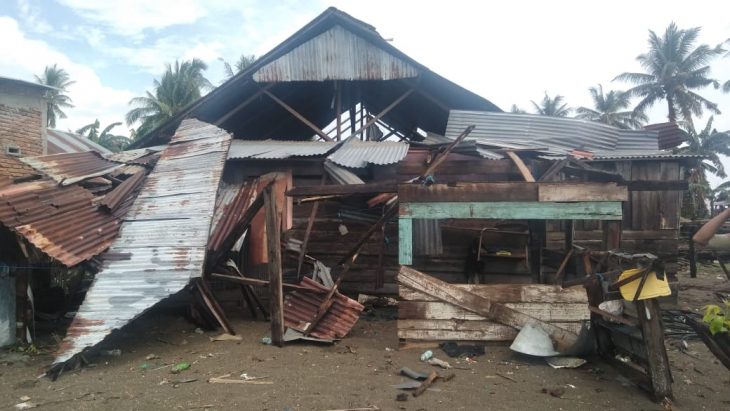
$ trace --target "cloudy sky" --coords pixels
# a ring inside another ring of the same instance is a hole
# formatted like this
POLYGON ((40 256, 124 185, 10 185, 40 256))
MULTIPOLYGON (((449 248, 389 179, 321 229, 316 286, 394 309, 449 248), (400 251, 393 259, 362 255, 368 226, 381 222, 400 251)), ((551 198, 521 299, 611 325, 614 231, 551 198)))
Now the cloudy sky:
MULTIPOLYGON (((407 1, 371 1, 144 0, 105 1, 95 0, 0 0, 0 76, 31 80, 46 65, 56 63, 67 70, 76 82, 69 91, 76 108, 68 110, 69 118, 60 122, 61 129, 76 129, 99 118, 103 124, 122 120, 131 98, 144 92, 164 69, 164 63, 198 56, 209 64, 208 78, 217 85, 224 75, 220 57, 233 62, 241 53, 262 55, 331 5, 375 26, 384 38, 393 38, 393 44, 434 71, 487 98, 506 110, 513 104, 530 110, 530 100, 539 100, 545 92, 564 95, 570 106, 591 105, 587 88, 602 82, 605 89, 624 89, 627 85, 610 82, 620 72, 641 70, 634 58, 645 50, 649 29, 661 32, 673 20, 682 28, 702 26, 701 42, 714 45, 730 38, 730 20, 721 2, 696 0, 690 3, 671 0, 594 2, 576 1, 527 1, 494 3, 452 0, 445 2, 407 1)), ((716 117, 715 124, 720 130, 730 129, 730 95, 709 89, 701 94, 720 105, 725 114, 716 117)), ((730 57, 714 61, 712 75, 723 81, 730 80, 730 57)), ((650 113, 652 122, 666 121, 666 107, 655 106, 650 113)))

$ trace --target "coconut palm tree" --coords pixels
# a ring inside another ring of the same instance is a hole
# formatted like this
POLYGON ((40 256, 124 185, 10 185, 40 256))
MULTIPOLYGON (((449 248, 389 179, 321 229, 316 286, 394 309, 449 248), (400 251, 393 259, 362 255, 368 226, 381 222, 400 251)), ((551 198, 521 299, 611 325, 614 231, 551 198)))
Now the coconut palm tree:
POLYGON ((57 63, 50 66, 46 66, 41 76, 35 75, 36 81, 41 84, 55 88, 46 92, 45 97, 47 101, 47 127, 55 128, 57 119, 62 119, 67 117, 62 108, 70 108, 74 107, 71 103, 71 98, 65 94, 68 90, 69 86, 75 83, 75 81, 70 80, 70 76, 64 69, 57 67, 57 63))
POLYGON ((165 72, 159 80, 154 79, 154 92, 147 91, 145 96, 132 98, 129 104, 135 107, 126 114, 126 121, 129 126, 141 122, 135 133, 135 138, 142 138, 154 128, 177 114, 190 104, 200 98, 203 92, 213 88, 212 84, 204 77, 203 73, 208 67, 202 60, 194 59, 189 61, 177 61, 173 64, 167 64, 165 72))
POLYGON ((705 110, 720 115, 717 105, 696 93, 707 86, 719 87, 718 81, 710 77, 709 62, 723 51, 719 46, 714 48, 704 44, 695 46, 701 28, 680 29, 672 22, 661 37, 653 31, 649 30, 649 49, 647 53, 639 55, 637 59, 646 72, 642 73, 626 72, 619 75, 614 80, 625 81, 636 85, 625 92, 630 96, 641 98, 634 110, 638 114, 658 101, 665 100, 667 105, 669 122, 676 122, 679 118, 691 124, 692 116, 701 116, 705 110))
POLYGON ((630 97, 624 92, 612 90, 605 94, 601 83, 598 86, 589 88, 589 91, 593 100, 594 108, 580 107, 576 109, 577 118, 598 122, 624 129, 639 128, 649 120, 643 112, 635 113, 630 110, 626 110, 630 105, 630 97))
POLYGON ((560 95, 556 95, 553 99, 545 92, 544 98, 542 100, 539 104, 534 101, 531 101, 536 111, 536 114, 547 116, 562 117, 567 117, 573 109, 568 107, 566 103, 564 103, 564 97, 560 95))
POLYGON ((107 148, 110 150, 115 152, 124 150, 133 141, 126 137, 113 134, 111 132, 113 128, 123 124, 119 121, 110 124, 100 131, 101 125, 98 118, 92 123, 86 125, 75 131, 77 132, 75 133, 84 136, 95 143, 107 148))
POLYGON ((251 55, 241 54, 233 66, 222 58, 218 58, 224 64, 225 78, 226 80, 232 77, 236 74, 243 71, 250 66, 256 61, 256 55, 251 55))
MULTIPOLYGON (((730 79, 723 84, 723 91, 727 93, 730 92, 730 79)), ((730 46, 730 38, 723 42, 729 46, 730 46)), ((725 55, 724 57, 730 57, 730 51, 728 51, 725 55)))
POLYGON ((707 174, 712 173, 721 178, 727 177, 720 155, 730 156, 730 132, 719 132, 712 127, 713 117, 710 117, 705 127, 699 132, 689 123, 686 128, 687 138, 687 144, 674 151, 679 154, 690 154, 703 156, 704 160, 700 161, 696 167, 688 167, 685 171, 685 177, 689 182, 688 204, 683 213, 686 217, 697 218, 706 216, 705 199, 710 198, 712 191, 707 180, 707 174))
POLYGON ((517 114, 527 114, 527 112, 526 111, 515 104, 513 104, 510 109, 510 113, 517 114))

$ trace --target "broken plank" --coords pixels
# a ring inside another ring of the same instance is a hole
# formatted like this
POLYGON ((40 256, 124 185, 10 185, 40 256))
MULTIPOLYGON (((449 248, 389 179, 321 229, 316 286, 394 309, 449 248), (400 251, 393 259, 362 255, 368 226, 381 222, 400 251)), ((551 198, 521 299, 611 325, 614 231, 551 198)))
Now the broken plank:
MULTIPOLYGON (((487 320, 473 321, 467 321, 455 319, 441 320, 415 319, 398 319, 397 324, 397 330, 433 330, 456 331, 482 331, 512 339, 516 336, 518 330, 508 326, 487 320)), ((580 321, 578 322, 557 322, 551 323, 554 325, 577 334, 583 326, 584 322, 580 321)))
POLYGON ((610 201, 612 202, 587 202, 561 203, 539 202, 452 202, 430 203, 400 203, 400 217, 445 219, 454 218, 529 219, 557 219, 580 220, 622 220, 622 206, 621 202, 610 201))
MULTIPOLYGON (((519 331, 511 327, 502 325, 501 328, 495 328, 495 331, 481 330, 465 330, 461 331, 424 329, 397 329, 397 335, 399 339, 430 341, 513 341, 519 331)), ((581 327, 574 327, 572 332, 579 332, 581 327)), ((579 325, 578 322, 573 324, 579 325)))
POLYGON ((587 201, 628 201, 628 190, 626 186, 620 186, 615 183, 575 183, 557 182, 555 183, 539 183, 539 195, 538 201, 545 202, 564 202, 587 201))
POLYGON ((506 154, 510 157, 517 167, 525 180, 525 181, 530 182, 535 182, 535 179, 528 167, 527 167, 523 161, 519 156, 519 155, 512 151, 507 151, 506 154))
POLYGON ((518 329, 529 323, 536 325, 543 329, 554 341, 556 350, 565 351, 572 347, 577 341, 577 335, 525 314, 514 310, 500 303, 494 303, 490 300, 452 286, 452 285, 402 265, 397 280, 402 284, 418 290, 480 315, 518 329))
MULTIPOLYGON (((410 301, 399 301, 399 318, 430 319, 445 320, 449 319, 472 320, 486 320, 487 317, 442 301, 432 302, 410 301)), ((530 303, 503 303, 507 307, 546 322, 566 322, 586 320, 590 318, 590 312, 587 304, 530 303)))
MULTIPOLYGON (((587 304, 587 297, 584 287, 579 287, 563 288, 556 285, 528 284, 450 284, 453 286, 471 292, 484 298, 488 298, 494 302, 530 302, 535 303, 539 302, 550 303, 576 303, 587 304)), ((402 300, 415 301, 439 301, 434 297, 407 287, 399 286, 399 295, 402 300)))

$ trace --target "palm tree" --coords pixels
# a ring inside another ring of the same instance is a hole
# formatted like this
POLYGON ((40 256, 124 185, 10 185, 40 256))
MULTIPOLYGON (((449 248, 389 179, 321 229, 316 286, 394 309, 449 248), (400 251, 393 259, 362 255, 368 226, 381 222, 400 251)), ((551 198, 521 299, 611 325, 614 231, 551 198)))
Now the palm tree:
MULTIPOLYGON (((723 91, 727 93, 730 92, 730 79, 723 84, 723 91)), ((728 51, 725 55, 724 57, 730 57, 730 51, 728 51)), ((728 43, 726 44, 730 45, 730 38, 723 43, 728 43)))
POLYGON ((36 81, 41 84, 55 88, 46 92, 45 97, 47 101, 47 127, 55 128, 57 119, 62 119, 67 117, 65 113, 62 109, 75 107, 71 103, 71 98, 65 94, 69 86, 75 83, 75 81, 71 81, 68 73, 63 68, 58 68, 56 64, 50 66, 46 66, 42 76, 35 75, 36 81))
POLYGON ((126 114, 126 121, 129 126, 141 122, 135 133, 135 138, 142 138, 154 128, 177 114, 187 106, 201 97, 203 91, 214 88, 202 73, 207 69, 207 65, 200 59, 193 60, 180 62, 176 60, 173 65, 167 64, 166 69, 160 80, 154 79, 154 93, 147 91, 145 96, 132 98, 129 104, 135 107, 126 114))
POLYGON ((649 49, 647 53, 639 55, 637 59, 646 72, 642 73, 624 72, 613 80, 625 81, 636 85, 625 92, 630 96, 641 98, 634 110, 638 114, 658 101, 666 99, 669 122, 675 122, 680 118, 690 123, 693 115, 700 117, 705 109, 716 114, 721 114, 716 104, 695 93, 709 85, 719 88, 718 81, 709 77, 710 73, 709 61, 724 51, 719 47, 712 48, 705 44, 695 45, 701 28, 679 29, 673 21, 666 29, 663 36, 659 36, 653 31, 649 30, 649 49))
POLYGON ((568 107, 566 103, 564 103, 564 97, 560 95, 556 95, 553 99, 545 91, 545 95, 540 104, 536 103, 535 101, 531 101, 536 111, 536 114, 547 116, 562 117, 567 117, 570 113, 572 109, 568 107))
POLYGON ((594 108, 580 107, 576 109, 577 118, 598 122, 624 129, 639 128, 649 120, 643 112, 635 113, 630 110, 626 110, 630 104, 630 97, 626 93, 612 90, 605 94, 601 84, 597 85, 599 86, 588 88, 594 104, 594 108))
POLYGON ((513 104, 510 109, 510 113, 517 114, 527 114, 527 112, 523 109, 519 107, 515 104, 513 104))
POLYGON ((241 54, 233 66, 222 58, 218 58, 224 65, 225 76, 227 80, 232 77, 236 74, 243 71, 253 64, 256 60, 256 55, 251 55, 241 54))
POLYGON ((97 118, 94 123, 89 124, 77 130, 76 133, 86 137, 92 141, 112 151, 117 152, 125 149, 132 141, 132 140, 126 137, 112 134, 110 130, 122 124, 121 122, 115 122, 110 124, 99 132, 100 127, 100 123, 97 118))
POLYGON ((705 199, 709 198, 712 191, 707 180, 707 173, 712 173, 721 178, 727 177, 720 155, 730 156, 730 132, 719 132, 712 128, 713 118, 711 116, 705 127, 699 133, 690 123, 686 128, 687 138, 687 144, 674 151, 679 154, 687 154, 700 155, 704 157, 697 167, 687 168, 685 172, 685 177, 689 182, 688 206, 682 213, 687 217, 697 218, 706 216, 705 199))

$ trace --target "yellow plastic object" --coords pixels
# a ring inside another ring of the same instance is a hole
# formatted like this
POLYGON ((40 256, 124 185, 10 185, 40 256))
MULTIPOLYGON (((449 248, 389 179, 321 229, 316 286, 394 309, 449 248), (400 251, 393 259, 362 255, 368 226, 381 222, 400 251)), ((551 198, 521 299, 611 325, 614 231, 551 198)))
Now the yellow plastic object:
MULTIPOLYGON (((671 295, 671 290, 666 275, 662 281, 657 277, 655 272, 650 272, 644 285, 638 300, 641 300, 671 295)), ((633 281, 620 287, 621 296, 626 300, 632 301, 635 295, 642 278, 640 277, 633 281)), ((621 273, 619 277, 619 281, 636 274, 642 270, 640 269, 630 269, 621 273)))

